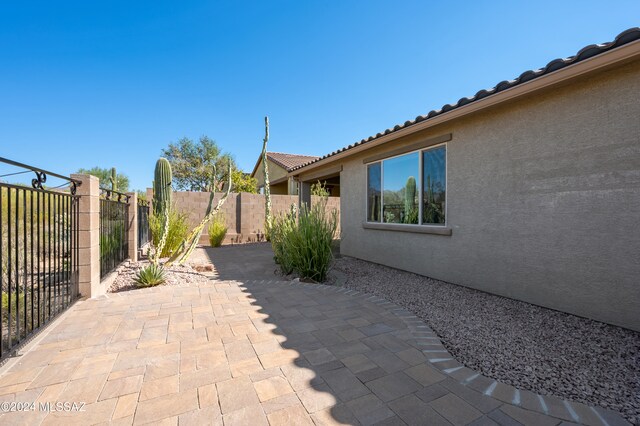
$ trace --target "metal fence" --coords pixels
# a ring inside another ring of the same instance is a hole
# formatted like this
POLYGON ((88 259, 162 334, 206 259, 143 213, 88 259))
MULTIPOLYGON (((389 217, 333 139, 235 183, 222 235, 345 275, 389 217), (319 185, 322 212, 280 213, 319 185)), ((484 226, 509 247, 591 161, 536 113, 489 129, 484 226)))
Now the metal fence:
POLYGON ((128 244, 127 233, 128 217, 129 195, 106 189, 101 189, 100 208, 100 274, 101 278, 113 270, 128 257, 128 244))
POLYGON ((137 210, 138 248, 142 247, 149 242, 150 233, 149 216, 149 202, 142 200, 138 200, 137 210))
POLYGON ((1 294, 0 313, 0 360, 12 354, 34 333, 71 305, 79 295, 78 240, 79 198, 76 194, 76 186, 81 183, 67 177, 0 157, 0 165, 20 170, 0 175, 0 179, 12 176, 35 173, 36 177, 31 180, 31 187, 0 181, 0 290, 1 294), (44 185, 48 176, 62 180, 62 185, 45 189, 44 185))

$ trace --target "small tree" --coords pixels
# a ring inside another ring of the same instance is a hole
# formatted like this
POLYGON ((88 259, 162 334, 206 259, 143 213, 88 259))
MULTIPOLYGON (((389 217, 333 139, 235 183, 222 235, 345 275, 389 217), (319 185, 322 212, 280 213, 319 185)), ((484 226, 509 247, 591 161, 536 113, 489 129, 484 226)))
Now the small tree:
POLYGON ((227 182, 229 167, 232 171, 237 168, 231 155, 222 151, 215 141, 206 136, 202 136, 197 143, 185 137, 174 143, 170 143, 167 149, 162 149, 162 155, 170 162, 173 172, 173 185, 176 190, 184 190, 210 192, 223 190, 221 187, 215 187, 217 183, 227 182))
POLYGON ((256 194, 258 193, 257 184, 257 179, 237 169, 232 171, 232 184, 234 191, 238 193, 242 192, 256 194))

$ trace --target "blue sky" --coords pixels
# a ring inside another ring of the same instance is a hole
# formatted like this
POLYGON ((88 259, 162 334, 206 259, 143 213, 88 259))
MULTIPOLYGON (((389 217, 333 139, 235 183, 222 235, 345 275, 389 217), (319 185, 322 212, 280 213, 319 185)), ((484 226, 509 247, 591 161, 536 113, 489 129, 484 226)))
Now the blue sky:
POLYGON ((571 55, 587 44, 610 41, 622 30, 639 25, 640 1, 597 2, 581 1, 492 2, 488 1, 272 1, 268 2, 208 1, 0 2, 0 156, 65 174, 93 166, 114 167, 130 176, 133 188, 143 189, 151 183, 154 164, 162 148, 184 136, 196 139, 205 133, 234 155, 242 170, 251 171, 261 148, 264 114, 271 117, 271 151, 322 155, 512 77, 528 69, 541 67, 554 58, 571 55))

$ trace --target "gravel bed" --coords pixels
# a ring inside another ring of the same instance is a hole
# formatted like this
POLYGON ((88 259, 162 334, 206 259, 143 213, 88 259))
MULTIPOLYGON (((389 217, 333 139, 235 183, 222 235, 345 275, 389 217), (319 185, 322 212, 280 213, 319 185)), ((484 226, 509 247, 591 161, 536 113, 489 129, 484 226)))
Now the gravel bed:
POLYGON ((346 275, 345 287, 377 295, 406 308, 425 321, 437 334, 448 351, 460 362, 484 375, 521 389, 527 389, 543 395, 552 395, 590 405, 597 405, 620 412, 630 422, 640 425, 640 333, 549 309, 455 285, 353 258, 344 257, 336 259, 331 280, 335 282, 339 273, 346 275))
MULTIPOLYGON (((211 279, 197 271, 204 269, 197 265, 173 265, 166 269, 166 282, 160 285, 173 285, 189 283, 204 284, 208 283, 211 279)), ((119 273, 107 292, 115 292, 131 290, 138 288, 134 280, 136 273, 144 267, 149 265, 149 261, 143 261, 135 262, 127 261, 120 265, 115 272, 119 273)))

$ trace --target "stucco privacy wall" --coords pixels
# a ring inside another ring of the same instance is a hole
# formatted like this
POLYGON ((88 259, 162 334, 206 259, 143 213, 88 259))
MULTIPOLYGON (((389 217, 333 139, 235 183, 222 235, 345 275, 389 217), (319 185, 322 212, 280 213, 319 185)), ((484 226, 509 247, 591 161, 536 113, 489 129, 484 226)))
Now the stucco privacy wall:
MULTIPOLYGON (((260 194, 238 193, 231 193, 223 205, 221 210, 228 228, 226 242, 240 242, 255 241, 258 233, 264 233, 265 198, 260 194)), ((210 192, 173 192, 173 201, 177 210, 186 214, 191 228, 197 225, 203 218, 208 204, 210 192)), ((288 212, 293 204, 297 204, 299 196, 279 195, 272 195, 272 211, 274 216, 288 212)), ((340 205, 339 197, 328 197, 327 212, 336 209, 339 213, 340 205)), ((199 243, 208 244, 208 230, 206 226, 199 243)), ((147 199, 152 201, 153 191, 147 188, 147 199)), ((216 193, 214 199, 214 207, 223 194, 216 193)), ((313 196, 312 203, 318 202, 320 198, 313 196)))
POLYGON ((342 253, 447 281, 638 330, 640 325, 640 65, 637 61, 617 69, 584 78, 580 81, 445 124, 368 151, 344 161, 341 175, 342 253), (452 229, 451 236, 364 229, 366 194, 366 169, 363 158, 410 143, 452 132, 452 140, 447 143, 447 223, 452 229))

